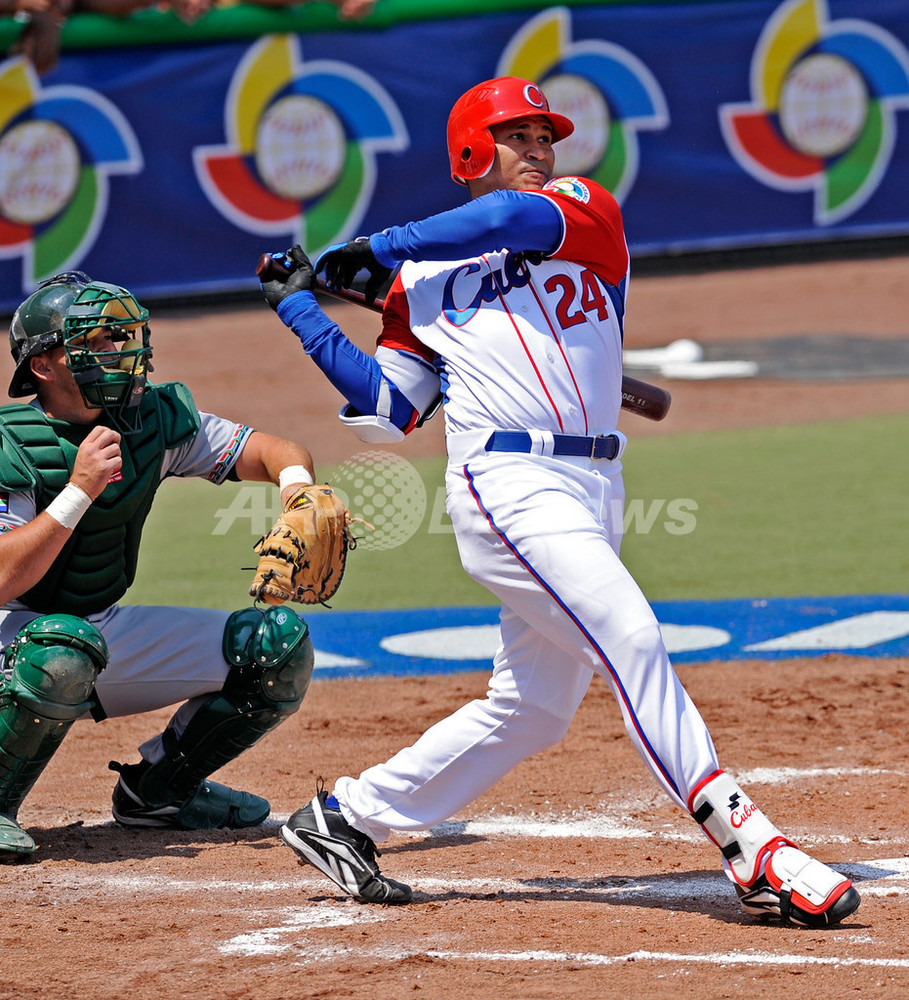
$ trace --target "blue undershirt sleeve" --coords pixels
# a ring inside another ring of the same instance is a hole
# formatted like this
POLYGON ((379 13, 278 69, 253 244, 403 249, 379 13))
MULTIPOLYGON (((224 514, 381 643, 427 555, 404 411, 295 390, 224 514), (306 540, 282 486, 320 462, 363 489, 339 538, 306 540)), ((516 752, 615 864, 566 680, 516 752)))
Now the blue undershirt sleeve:
POLYGON ((299 338, 306 352, 357 412, 364 415, 375 414, 381 384, 384 380, 391 391, 391 406, 390 421, 401 430, 413 420, 414 407, 398 388, 385 377, 379 364, 375 358, 361 350, 346 337, 337 324, 330 320, 318 305, 312 292, 305 290, 290 295, 280 302, 277 309, 278 316, 299 338))
POLYGON ((455 209, 401 226, 391 227, 370 237, 370 246, 379 263, 391 268, 404 261, 457 260, 503 249, 522 251, 537 251, 547 254, 556 251, 562 240, 562 216, 551 199, 524 191, 501 190, 489 193, 455 209))

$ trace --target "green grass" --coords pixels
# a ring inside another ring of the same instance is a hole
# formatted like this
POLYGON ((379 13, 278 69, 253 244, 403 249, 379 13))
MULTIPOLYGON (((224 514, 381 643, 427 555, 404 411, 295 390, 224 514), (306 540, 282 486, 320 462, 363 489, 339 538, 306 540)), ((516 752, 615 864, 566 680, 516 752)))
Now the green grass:
POLYGON ((629 452, 625 476, 628 496, 693 498, 697 503, 696 526, 690 534, 674 535, 658 530, 646 535, 628 531, 623 556, 650 600, 878 593, 904 593, 909 585, 909 558, 905 542, 909 537, 909 467, 905 455, 909 431, 909 414, 798 426, 691 435, 640 442, 629 452))
MULTIPOLYGON (((163 483, 145 531, 139 574, 125 601, 150 604, 171 603, 231 609, 243 606, 257 557, 252 548, 277 515, 276 489, 259 484, 225 484, 218 489, 203 481, 189 480, 163 483)), ((333 610, 482 605, 495 603, 487 591, 470 580, 461 568, 452 529, 443 507, 444 458, 412 461, 427 491, 427 510, 421 527, 405 543, 390 549, 370 548, 369 530, 355 524, 355 533, 364 537, 350 554, 343 584, 330 603, 333 610)))
MULTIPOLYGON (((786 427, 650 438, 632 443, 625 460, 627 497, 624 559, 650 600, 700 599, 905 592, 909 583, 909 465, 905 458, 909 415, 786 427)), ((199 481, 165 483, 146 529, 139 575, 126 600, 133 603, 172 603, 233 609, 244 605, 256 557, 251 548, 274 518, 274 493, 267 487, 251 484, 214 487, 199 481), (223 512, 237 504, 229 529, 223 512)), ((368 535, 350 555, 344 583, 330 605, 341 610, 495 604, 491 596, 462 572, 448 518, 442 512, 443 459, 413 462, 427 490, 428 504, 422 527, 398 548, 371 549, 368 535)))

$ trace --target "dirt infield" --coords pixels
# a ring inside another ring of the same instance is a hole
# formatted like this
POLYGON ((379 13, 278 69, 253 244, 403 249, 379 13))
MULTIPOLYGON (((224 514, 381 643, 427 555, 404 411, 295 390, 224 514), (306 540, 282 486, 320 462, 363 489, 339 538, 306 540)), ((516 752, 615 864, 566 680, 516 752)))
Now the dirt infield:
MULTIPOLYGON (((359 998, 628 998, 780 996, 898 998, 909 991, 909 944, 905 932, 909 891, 909 826, 905 802, 909 662, 829 656, 803 661, 708 663, 678 668, 714 736, 720 758, 784 831, 856 882, 864 899, 857 915, 830 932, 780 928, 743 917, 711 847, 692 823, 665 799, 631 747, 605 683, 597 679, 562 744, 525 762, 450 823, 425 835, 395 837, 383 846, 383 869, 415 887, 415 904, 401 909, 366 907, 342 898, 277 841, 277 824, 314 793, 317 778, 353 774, 414 740, 429 724, 486 690, 482 672, 427 678, 314 681, 299 714, 217 777, 269 796, 274 814, 264 827, 237 835, 123 830, 110 821, 111 760, 135 761, 137 744, 162 727, 169 713, 76 725, 21 810, 20 819, 41 846, 33 863, 0 866, 0 901, 5 915, 0 952, 0 1000, 76 996, 92 1000, 359 998)), ((905 339, 907 258, 892 258, 645 279, 632 283, 627 347, 659 346, 684 336, 706 343, 831 333, 905 339)), ((336 463, 363 449, 333 418, 340 402, 270 311, 257 305, 231 310, 159 311, 153 320, 156 378, 187 380, 202 406, 311 443, 318 464, 336 463)), ((638 436, 906 411, 907 380, 667 382, 675 400, 668 419, 658 425, 628 416, 623 429, 638 436)), ((331 311, 364 347, 375 335, 378 321, 344 305, 331 311)), ((404 457, 437 453, 443 445, 440 420, 398 448, 404 457)))

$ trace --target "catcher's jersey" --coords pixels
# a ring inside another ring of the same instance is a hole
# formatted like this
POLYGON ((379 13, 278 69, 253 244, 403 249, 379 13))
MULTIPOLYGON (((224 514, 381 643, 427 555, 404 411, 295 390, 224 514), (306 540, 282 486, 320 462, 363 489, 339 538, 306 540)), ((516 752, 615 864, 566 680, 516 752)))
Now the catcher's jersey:
POLYGON ((581 435, 608 433, 616 428, 621 404, 622 343, 624 306, 629 260, 619 207, 612 195, 594 181, 569 176, 551 181, 538 196, 550 198, 563 218, 563 239, 555 253, 540 263, 530 263, 507 249, 460 261, 404 263, 386 302, 380 347, 417 353, 438 367, 445 397, 446 426, 449 432, 487 428, 544 430, 581 435))
MULTIPOLYGON (((249 426, 199 411, 199 429, 181 443, 164 451, 158 471, 160 482, 169 477, 201 477, 219 485, 229 476, 252 431, 249 426)), ((0 533, 12 530, 33 520, 37 513, 35 489, 11 490, 0 483, 0 533)), ((110 530, 104 538, 109 547, 102 564, 106 568, 135 558, 123 534, 110 530)), ((96 610, 93 606, 100 591, 93 589, 79 596, 79 604, 58 609, 84 615, 87 609, 96 610)), ((24 609, 31 606, 18 598, 3 606, 8 609, 24 609)), ((64 556, 63 571, 68 571, 68 556, 64 556)), ((2 434, 2 409, 0 409, 0 434, 2 434)), ((75 541, 80 530, 78 526, 73 536, 75 541)), ((120 477, 118 473, 110 482, 115 483, 120 477)), ((116 514, 111 516, 111 523, 116 523, 116 514)), ((138 534, 135 542, 130 544, 138 545, 138 534)), ((141 520, 137 524, 141 532, 141 520)))

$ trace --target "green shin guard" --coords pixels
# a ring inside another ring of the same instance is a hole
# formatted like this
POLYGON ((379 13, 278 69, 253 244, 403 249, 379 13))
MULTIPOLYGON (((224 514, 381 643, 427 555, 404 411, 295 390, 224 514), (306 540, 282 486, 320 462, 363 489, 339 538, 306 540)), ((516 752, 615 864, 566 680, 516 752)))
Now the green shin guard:
POLYGON ((36 849, 33 839, 20 829, 16 821, 20 805, 45 768, 75 720, 93 707, 92 695, 97 676, 107 663, 108 651, 104 639, 94 626, 80 618, 63 614, 42 616, 25 626, 6 650, 5 660, 8 677, 0 679, 0 856, 30 854, 36 849))
POLYGON ((310 682, 315 657, 306 622, 293 612, 276 606, 263 612, 255 608, 235 612, 229 618, 224 631, 223 652, 231 668, 223 689, 209 697, 196 711, 179 737, 171 726, 162 735, 164 758, 152 764, 110 765, 124 775, 127 784, 148 810, 180 805, 168 824, 193 829, 258 825, 266 818, 270 807, 264 799, 204 779, 246 750, 298 710, 310 682))

